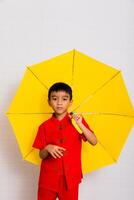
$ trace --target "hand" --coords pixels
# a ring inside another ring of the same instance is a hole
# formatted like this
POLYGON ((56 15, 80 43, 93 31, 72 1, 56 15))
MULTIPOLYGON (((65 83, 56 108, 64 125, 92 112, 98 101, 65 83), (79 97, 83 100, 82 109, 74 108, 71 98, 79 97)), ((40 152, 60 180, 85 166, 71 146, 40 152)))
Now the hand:
POLYGON ((72 117, 78 125, 82 123, 82 116, 77 114, 73 114, 72 117))
POLYGON ((44 148, 53 156, 51 157, 57 158, 61 158, 59 157, 63 156, 64 152, 66 149, 62 147, 56 145, 50 144, 49 144, 44 148))

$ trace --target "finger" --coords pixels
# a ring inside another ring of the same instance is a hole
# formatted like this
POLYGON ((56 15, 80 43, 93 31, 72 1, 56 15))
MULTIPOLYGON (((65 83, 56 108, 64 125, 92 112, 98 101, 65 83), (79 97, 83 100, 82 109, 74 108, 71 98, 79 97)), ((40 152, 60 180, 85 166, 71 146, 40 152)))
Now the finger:
POLYGON ((63 150, 59 150, 56 152, 56 156, 57 155, 60 157, 64 156, 64 151, 63 150))
POLYGON ((58 147, 59 150, 61 150, 65 151, 66 149, 62 147, 58 147))
POLYGON ((57 158, 54 153, 51 153, 52 157, 57 158))
POLYGON ((56 146, 58 147, 54 149, 56 150, 60 150, 65 151, 66 149, 60 146, 56 146))
POLYGON ((63 150, 60 150, 60 149, 56 151, 57 154, 61 156, 63 156, 63 150))
POLYGON ((75 114, 73 115, 73 119, 77 119, 79 116, 75 114))
POLYGON ((58 153, 61 157, 62 156, 64 155, 64 151, 62 150, 58 150, 57 154, 58 153))
POLYGON ((58 154, 60 153, 59 152, 55 152, 54 155, 59 158, 63 155, 58 154))
POLYGON ((81 118, 78 114, 78 116, 76 116, 76 120, 79 120, 81 118))

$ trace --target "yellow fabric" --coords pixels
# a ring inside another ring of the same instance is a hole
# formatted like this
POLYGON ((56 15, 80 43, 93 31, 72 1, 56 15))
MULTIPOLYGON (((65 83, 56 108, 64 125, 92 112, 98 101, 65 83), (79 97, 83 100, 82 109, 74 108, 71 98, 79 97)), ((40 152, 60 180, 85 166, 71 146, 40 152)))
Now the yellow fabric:
POLYGON ((73 104, 69 111, 82 114, 85 119, 97 137, 98 141, 98 144, 94 146, 87 142, 82 142, 82 166, 83 174, 111 164, 117 162, 119 156, 134 123, 134 110, 127 92, 121 73, 121 71, 96 60, 75 50, 73 50, 56 57, 28 67, 8 110, 7 115, 15 133, 23 158, 24 159, 38 165, 40 162, 38 151, 32 148, 32 145, 39 125, 51 116, 52 110, 48 105, 47 100, 48 89, 53 83, 62 81, 70 85, 73 90, 73 104))

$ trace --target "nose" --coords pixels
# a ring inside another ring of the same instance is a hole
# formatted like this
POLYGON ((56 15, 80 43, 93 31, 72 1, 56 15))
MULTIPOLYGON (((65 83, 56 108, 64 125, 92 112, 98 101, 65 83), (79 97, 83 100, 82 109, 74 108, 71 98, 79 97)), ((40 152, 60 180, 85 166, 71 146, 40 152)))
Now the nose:
POLYGON ((59 98, 57 102, 58 105, 62 104, 62 100, 59 98))

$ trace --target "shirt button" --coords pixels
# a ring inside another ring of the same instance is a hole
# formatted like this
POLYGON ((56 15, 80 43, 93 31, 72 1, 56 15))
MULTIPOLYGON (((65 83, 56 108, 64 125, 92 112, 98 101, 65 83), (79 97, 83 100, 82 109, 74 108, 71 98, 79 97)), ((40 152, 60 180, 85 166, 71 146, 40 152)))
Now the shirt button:
POLYGON ((62 124, 58 126, 59 130, 62 130, 63 129, 63 125, 62 124))
POLYGON ((63 124, 60 124, 58 127, 59 130, 62 130, 66 128, 67 127, 63 124))
POLYGON ((67 139, 65 135, 64 137, 59 139, 60 144, 61 143, 64 143, 67 139))
POLYGON ((60 143, 63 143, 63 139, 61 137, 59 140, 60 143))

